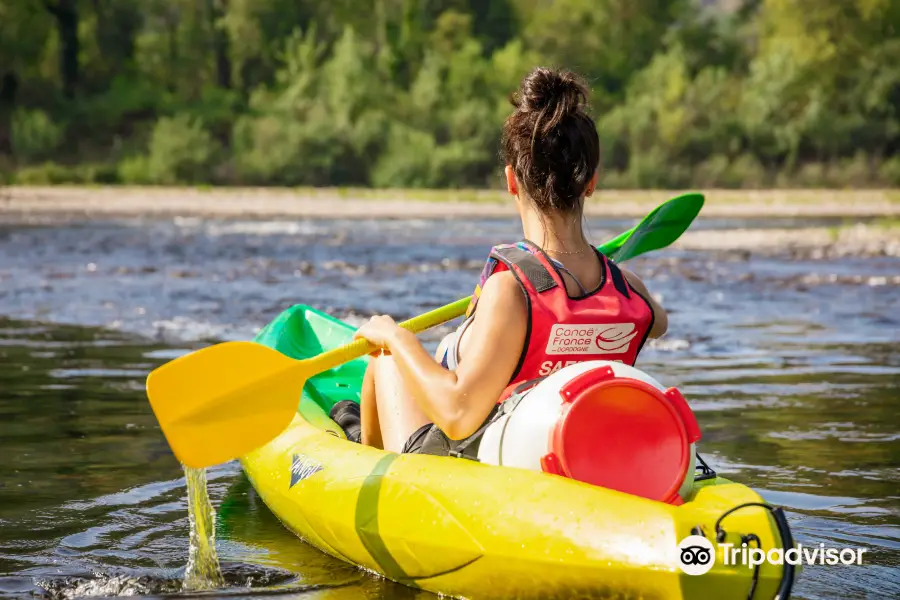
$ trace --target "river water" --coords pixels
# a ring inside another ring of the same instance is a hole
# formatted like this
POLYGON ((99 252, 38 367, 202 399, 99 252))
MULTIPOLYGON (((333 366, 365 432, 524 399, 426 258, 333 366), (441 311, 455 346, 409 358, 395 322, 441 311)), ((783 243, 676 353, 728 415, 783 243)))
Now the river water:
MULTIPOLYGON (((246 338, 294 302, 310 304, 357 323, 377 311, 404 318, 469 294, 489 245, 517 237, 515 223, 503 220, 477 222, 406 220, 262 221, 192 219, 80 221, 68 219, 0 223, 0 538, 0 597, 66 597, 180 594, 188 552, 187 498, 181 466, 172 458, 143 394, 145 373, 160 363, 211 341, 246 338)), ((900 598, 900 285, 900 258, 846 257, 833 261, 762 247, 748 252, 663 251, 630 263, 671 311, 671 333, 645 351, 639 366, 686 393, 704 431, 701 450, 717 471, 755 488, 768 500, 787 507, 796 536, 802 543, 868 548, 863 566, 806 567, 795 593, 800 598, 900 598)), ((301 543, 268 512, 233 462, 208 471, 210 495, 218 511, 217 546, 226 587, 215 595, 246 598, 281 593, 297 598, 346 600, 432 597, 362 573, 301 543)), ((591 223, 592 237, 599 242, 632 222, 591 223)), ((701 230, 773 223, 699 222, 701 230)), ((424 336, 430 345, 447 329, 424 336)))

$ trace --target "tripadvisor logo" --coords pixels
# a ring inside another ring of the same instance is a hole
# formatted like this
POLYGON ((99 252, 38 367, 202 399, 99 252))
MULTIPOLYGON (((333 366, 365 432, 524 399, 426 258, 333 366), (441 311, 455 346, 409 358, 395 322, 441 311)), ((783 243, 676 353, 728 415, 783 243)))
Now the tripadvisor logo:
POLYGON ((692 535, 683 539, 678 546, 678 564, 682 571, 688 575, 696 576, 705 574, 712 568, 715 562, 715 550, 711 542, 702 536, 696 535, 692 535))
POLYGON ((745 543, 736 548, 733 544, 724 544, 720 546, 724 551, 724 564, 742 565, 753 568, 766 562, 776 565, 788 564, 795 565, 828 565, 833 566, 838 564, 849 565, 861 565, 863 560, 863 554, 869 550, 862 548, 826 548, 824 543, 820 543, 818 548, 798 545, 785 551, 781 548, 772 548, 766 552, 762 549, 750 547, 745 543))
MULTIPOLYGON (((862 565, 863 555, 868 550, 863 548, 827 548, 821 542, 818 547, 805 547, 801 544, 787 550, 780 548, 773 548, 766 551, 760 548, 750 547, 745 543, 738 547, 729 543, 719 545, 723 555, 724 565, 742 565, 752 569, 766 563, 777 565, 789 564, 794 565, 835 565, 839 564, 850 565, 862 565)), ((677 559, 680 569, 687 575, 702 575, 711 570, 716 561, 716 548, 707 538, 697 535, 692 535, 685 538, 678 544, 677 559)))

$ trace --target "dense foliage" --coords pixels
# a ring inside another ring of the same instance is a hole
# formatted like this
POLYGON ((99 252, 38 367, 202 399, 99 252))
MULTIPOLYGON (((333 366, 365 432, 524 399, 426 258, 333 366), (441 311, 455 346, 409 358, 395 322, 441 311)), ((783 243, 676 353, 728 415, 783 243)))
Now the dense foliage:
POLYGON ((582 74, 591 82, 595 115, 601 132, 605 187, 724 187, 900 185, 900 1, 883 0, 328 0, 0 0, 0 176, 23 183, 59 182, 478 187, 499 185, 499 129, 510 109, 506 98, 533 65, 566 66, 582 74))

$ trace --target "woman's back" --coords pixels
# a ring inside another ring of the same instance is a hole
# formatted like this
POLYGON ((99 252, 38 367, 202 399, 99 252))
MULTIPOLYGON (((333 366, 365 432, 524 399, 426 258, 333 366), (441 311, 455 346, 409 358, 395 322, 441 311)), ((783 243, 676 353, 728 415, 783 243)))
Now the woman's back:
POLYGON ((592 252, 590 254, 586 253, 558 257, 550 256, 559 264, 561 273, 569 296, 575 298, 594 292, 602 283, 603 275, 602 263, 597 255, 592 252))

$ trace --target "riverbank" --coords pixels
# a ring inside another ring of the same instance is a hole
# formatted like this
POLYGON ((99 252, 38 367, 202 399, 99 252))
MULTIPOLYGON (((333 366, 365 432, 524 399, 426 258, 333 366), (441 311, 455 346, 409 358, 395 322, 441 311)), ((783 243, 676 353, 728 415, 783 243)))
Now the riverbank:
MULTIPOLYGON (((515 209, 506 192, 492 190, 390 190, 323 188, 190 188, 168 187, 11 187, 0 188, 0 213, 29 216, 62 215, 97 217, 128 216, 203 216, 259 218, 295 217, 302 218, 482 218, 515 216, 515 209)), ((900 190, 708 190, 703 216, 707 218, 789 218, 794 217, 849 218, 900 217, 900 190)), ((591 216, 630 217, 643 216, 664 200, 679 193, 665 190, 643 191, 601 191, 588 205, 586 212, 591 216)))
POLYGON ((717 230, 687 231, 673 246, 688 250, 751 255, 777 255, 792 259, 830 259, 848 257, 900 256, 900 224, 892 221, 867 224, 860 223, 836 227, 780 228, 741 228, 717 230))

